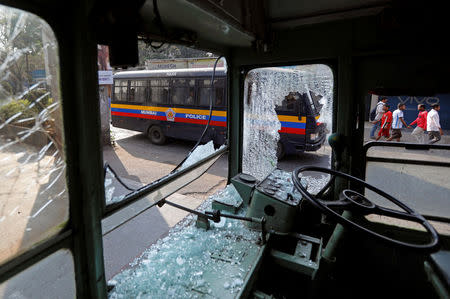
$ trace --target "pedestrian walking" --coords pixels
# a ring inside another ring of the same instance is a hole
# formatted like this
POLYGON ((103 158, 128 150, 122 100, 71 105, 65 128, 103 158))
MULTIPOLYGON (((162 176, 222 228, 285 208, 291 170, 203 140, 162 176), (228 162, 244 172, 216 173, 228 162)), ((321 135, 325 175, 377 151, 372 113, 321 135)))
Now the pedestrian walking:
POLYGON ((380 130, 376 139, 377 141, 383 136, 385 136, 385 138, 389 138, 390 136, 390 130, 392 122, 392 112, 388 109, 391 107, 387 104, 384 104, 383 108, 384 112, 381 119, 381 126, 380 130))
POLYGON ((402 135, 401 131, 403 127, 404 126, 408 128, 410 128, 404 120, 404 115, 402 111, 406 109, 406 105, 403 103, 399 103, 397 107, 399 108, 393 112, 392 119, 392 133, 391 137, 387 139, 387 141, 391 141, 392 139, 396 139, 398 143, 399 142, 402 135))
POLYGON ((384 113, 383 106, 387 103, 388 99, 384 97, 382 97, 380 101, 377 104, 375 112, 375 117, 373 121, 372 122, 373 125, 370 132, 370 137, 371 139, 375 139, 375 134, 377 129, 380 127, 381 123, 381 118, 384 113))
POLYGON ((439 115, 438 111, 440 110, 440 105, 438 104, 434 104, 433 106, 432 104, 432 109, 428 112, 427 119, 427 129, 429 137, 429 144, 432 144, 437 142, 441 140, 441 135, 443 135, 443 132, 440 125, 439 115))
POLYGON ((416 129, 415 127, 411 134, 411 135, 415 137, 419 143, 425 143, 425 140, 424 135, 427 130, 427 116, 428 112, 426 111, 426 107, 424 104, 420 104, 419 106, 418 104, 418 112, 419 110, 418 117, 409 125, 412 126, 417 123, 416 129))

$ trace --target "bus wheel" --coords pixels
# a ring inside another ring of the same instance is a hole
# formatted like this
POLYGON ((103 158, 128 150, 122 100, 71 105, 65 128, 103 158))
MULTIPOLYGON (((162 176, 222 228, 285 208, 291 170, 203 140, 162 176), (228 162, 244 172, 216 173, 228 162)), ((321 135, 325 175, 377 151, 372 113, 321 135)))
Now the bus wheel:
POLYGON ((283 144, 280 142, 278 142, 277 147, 277 154, 276 152, 278 160, 280 160, 285 156, 285 152, 283 144))
POLYGON ((159 126, 152 126, 148 131, 147 135, 150 140, 153 144, 161 145, 165 143, 166 139, 166 138, 161 129, 159 126))

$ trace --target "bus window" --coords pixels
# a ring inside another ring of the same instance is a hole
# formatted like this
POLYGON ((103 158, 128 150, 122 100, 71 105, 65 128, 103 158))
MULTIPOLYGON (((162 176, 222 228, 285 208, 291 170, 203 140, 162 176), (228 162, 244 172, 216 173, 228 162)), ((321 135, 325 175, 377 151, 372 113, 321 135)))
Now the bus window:
POLYGON ((215 90, 215 107, 225 107, 226 105, 226 101, 224 91, 224 87, 216 87, 215 90))
POLYGON ((115 100, 120 101, 126 101, 127 99, 127 93, 128 81, 126 80, 116 80, 114 90, 114 96, 115 100))
MULTIPOLYGON (((199 105, 202 106, 209 106, 210 100, 211 80, 209 79, 201 79, 203 80, 199 80, 199 105)), ((224 79, 215 79, 214 82, 215 94, 215 98, 213 98, 213 105, 216 106, 225 106, 224 83, 224 79)))
MULTIPOLYGON (((135 86, 130 86, 129 91, 128 97, 128 101, 133 102, 135 102, 135 95, 136 91, 135 86)), ((135 82, 131 81, 132 84, 135 82)))
POLYGON ((171 103, 177 105, 194 105, 195 80, 191 79, 192 80, 184 79, 175 79, 172 81, 171 96, 171 103))
MULTIPOLYGON (((59 70, 57 41, 50 27, 39 17, 25 12, 0 6, 0 29, 1 33, 0 52, 2 63, 0 70, 0 154, 0 237, 0 265, 14 257, 27 251, 55 235, 65 228, 69 215, 69 200, 66 185, 66 166, 64 148, 61 93, 59 89, 59 70), (26 57, 16 53, 27 53, 26 57), (31 77, 28 73, 39 74, 31 77), (16 68, 21 67, 20 72, 16 68)), ((5 289, 3 284, 0 289, 1 298, 5 289)))
POLYGON ((143 80, 133 80, 131 81, 130 82, 130 88, 129 101, 132 102, 144 103, 146 101, 148 88, 147 87, 147 81, 143 80))
POLYGON ((169 80, 167 79, 151 79, 150 82, 151 89, 150 94, 151 94, 150 98, 152 103, 157 104, 163 104, 168 103, 169 85, 169 80))

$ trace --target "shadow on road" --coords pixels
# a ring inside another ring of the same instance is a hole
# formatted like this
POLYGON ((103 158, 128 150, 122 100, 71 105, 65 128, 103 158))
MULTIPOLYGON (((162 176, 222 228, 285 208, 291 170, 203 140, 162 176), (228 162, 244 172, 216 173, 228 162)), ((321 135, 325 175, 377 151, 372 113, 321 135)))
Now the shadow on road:
POLYGON ((151 143, 146 136, 142 134, 138 134, 130 137, 118 140, 116 143, 134 157, 153 161, 166 164, 170 164, 175 166, 179 164, 194 146, 196 142, 170 139, 163 145, 156 145, 151 143))
MULTIPOLYGON (((192 141, 169 139, 165 145, 158 145, 152 144, 144 134, 138 134, 115 141, 118 146, 132 156, 137 158, 173 166, 173 168, 183 161, 188 153, 194 146, 196 142, 192 141)), ((223 177, 227 177, 228 173, 228 157, 225 153, 207 172, 207 173, 223 177)), ((110 147, 104 149, 104 160, 107 161, 109 159, 114 162, 108 162, 114 167, 114 163, 118 163, 117 171, 121 176, 123 172, 129 176, 127 178, 134 179, 127 174, 122 162, 115 160, 119 159, 115 153, 110 153, 110 150, 114 152, 114 148, 110 147)))
POLYGON ((141 182, 138 176, 134 175, 130 175, 121 160, 116 153, 114 148, 111 146, 105 146, 103 149, 103 159, 104 163, 108 163, 116 172, 120 176, 137 182, 141 182))

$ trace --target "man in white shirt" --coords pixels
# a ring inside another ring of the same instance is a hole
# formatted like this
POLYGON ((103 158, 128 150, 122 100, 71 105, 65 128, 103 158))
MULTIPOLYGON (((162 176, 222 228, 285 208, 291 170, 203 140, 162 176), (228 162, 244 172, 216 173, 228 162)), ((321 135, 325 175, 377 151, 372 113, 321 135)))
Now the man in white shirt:
POLYGON ((376 109, 376 113, 375 118, 372 122, 373 125, 370 132, 370 137, 371 139, 375 139, 375 134, 377 129, 380 127, 381 123, 381 118, 384 113, 384 108, 383 110, 384 104, 386 104, 388 100, 388 99, 384 97, 377 103, 376 109))
POLYGON ((440 123, 438 111, 440 110, 440 105, 438 104, 434 104, 433 106, 432 104, 432 109, 428 112, 427 121, 427 130, 429 137, 429 144, 432 144, 437 142, 441 139, 441 135, 443 135, 443 132, 441 128, 440 123))
POLYGON ((408 128, 410 128, 404 120, 404 115, 402 111, 406 109, 406 105, 403 103, 399 103, 397 107, 399 108, 393 112, 392 119, 392 124, 391 129, 392 127, 392 133, 391 137, 387 139, 387 141, 391 141, 392 139, 396 139, 398 143, 399 142, 401 137, 402 137, 401 129, 403 128, 403 125, 408 128))

